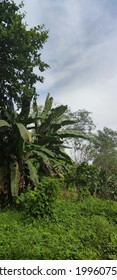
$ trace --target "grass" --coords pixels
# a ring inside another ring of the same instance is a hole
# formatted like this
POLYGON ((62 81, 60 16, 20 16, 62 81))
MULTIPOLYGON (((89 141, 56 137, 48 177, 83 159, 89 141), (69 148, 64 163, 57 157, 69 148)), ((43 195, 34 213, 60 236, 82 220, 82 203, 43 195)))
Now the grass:
POLYGON ((79 259, 81 260, 86 259, 113 259, 111 260, 117 259, 117 203, 110 201, 106 201, 90 197, 81 202, 74 200, 67 196, 67 199, 60 198, 57 200, 53 218, 52 220, 46 219, 30 220, 25 217, 24 213, 13 210, 5 210, 0 213, 0 260, 20 260, 25 259, 29 260, 36 259, 48 260, 57 259, 68 259, 72 260, 79 259))

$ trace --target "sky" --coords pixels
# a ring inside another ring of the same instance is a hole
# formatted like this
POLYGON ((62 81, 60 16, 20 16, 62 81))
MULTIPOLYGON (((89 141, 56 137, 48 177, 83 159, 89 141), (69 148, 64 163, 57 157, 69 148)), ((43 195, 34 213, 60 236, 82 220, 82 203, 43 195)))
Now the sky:
MULTIPOLYGON (((26 12, 26 16, 25 20, 30 27, 43 24, 49 32, 49 37, 42 51, 42 59, 52 67, 44 72, 45 79, 44 84, 37 83, 36 87, 39 94, 39 103, 43 104, 48 91, 54 99, 56 104, 65 104, 73 111, 85 109, 92 113, 91 116, 98 130, 107 127, 117 130, 117 0, 24 0, 24 9, 26 12)), ((20 0, 15 0, 16 5, 20 3, 20 0)))

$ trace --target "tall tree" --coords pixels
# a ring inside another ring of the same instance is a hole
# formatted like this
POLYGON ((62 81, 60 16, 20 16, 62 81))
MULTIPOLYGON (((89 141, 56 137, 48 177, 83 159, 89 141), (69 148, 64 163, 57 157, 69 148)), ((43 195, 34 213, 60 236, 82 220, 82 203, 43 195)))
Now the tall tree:
POLYGON ((106 127, 102 130, 104 131, 98 130, 97 133, 94 137, 92 144, 92 153, 91 151, 93 161, 96 165, 101 167, 102 169, 106 171, 108 175, 113 171, 117 171, 117 131, 115 131, 109 128, 106 127))
POLYGON ((11 189, 11 192, 14 197, 18 192, 20 174, 23 175, 22 161, 24 153, 24 147, 26 142, 30 143, 30 135, 24 126, 30 123, 29 116, 31 103, 37 96, 35 85, 37 81, 43 82, 44 79, 41 73, 49 66, 41 60, 41 51, 45 42, 47 41, 48 36, 48 32, 45 28, 44 25, 35 27, 30 29, 28 27, 24 22, 25 15, 19 11, 22 5, 17 6, 13 0, 5 0, 0 3, 0 190, 6 186, 11 189), (38 70, 35 71, 35 66, 38 70), (2 174, 5 174, 3 178, 2 174))
POLYGON ((109 128, 105 127, 102 131, 98 130, 96 134, 94 134, 92 138, 92 142, 87 146, 87 150, 89 157, 89 158, 93 164, 99 168, 100 168, 100 177, 102 188, 102 192, 106 195, 108 194, 112 196, 112 193, 117 195, 117 175, 116 177, 117 171, 117 131, 115 131, 109 128))
POLYGON ((24 121, 28 117, 30 109, 31 102, 36 93, 35 92, 35 83, 38 81, 43 82, 43 78, 39 73, 42 72, 49 66, 41 60, 41 56, 40 52, 42 48, 48 37, 48 33, 45 29, 44 25, 36 27, 29 29, 27 24, 22 23, 25 15, 19 11, 22 5, 17 6, 14 1, 6 0, 0 4, 0 118, 9 120, 9 116, 11 119, 11 111, 14 116, 14 104, 19 113, 18 118, 24 121), (35 67, 38 67, 39 71, 37 75, 35 72, 35 67))
MULTIPOLYGON (((66 113, 66 117, 69 119, 70 119, 74 120, 74 124, 73 124, 68 127, 75 131, 79 131, 79 133, 90 136, 95 128, 95 124, 94 124, 92 119, 91 117, 91 113, 84 109, 73 112, 69 109, 66 113)), ((86 140, 87 137, 86 136, 85 140, 80 138, 73 138, 71 142, 73 156, 74 160, 78 163, 83 161, 87 161, 88 160, 87 147, 88 145, 89 147, 89 141, 86 140)))

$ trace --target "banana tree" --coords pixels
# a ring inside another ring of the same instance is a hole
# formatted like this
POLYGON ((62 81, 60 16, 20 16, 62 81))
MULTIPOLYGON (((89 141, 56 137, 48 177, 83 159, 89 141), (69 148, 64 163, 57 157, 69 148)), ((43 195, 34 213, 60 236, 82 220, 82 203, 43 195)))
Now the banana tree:
POLYGON ((13 196, 17 196, 19 191, 20 183, 20 179, 23 172, 22 164, 24 155, 24 148, 25 144, 30 142, 31 141, 31 137, 29 132, 22 123, 8 123, 7 121, 0 119, 0 176, 1 180, 0 185, 0 190, 2 193, 7 192, 11 194, 13 196), (6 175, 2 177, 2 173, 6 175))
POLYGON ((37 161, 41 162, 40 167, 40 169, 45 168, 48 174, 49 174, 53 168, 54 165, 58 165, 58 163, 65 166, 65 162, 72 164, 72 161, 68 154, 65 152, 65 148, 68 148, 68 146, 66 147, 64 141, 65 143, 65 139, 73 138, 81 138, 86 139, 87 137, 86 135, 81 133, 80 131, 68 130, 64 130, 68 125, 73 124, 76 122, 73 120, 66 120, 64 119, 64 115, 67 110, 67 106, 61 105, 54 108, 53 107, 53 98, 48 94, 43 108, 38 107, 35 98, 34 100, 33 109, 34 125, 28 128, 32 130, 33 139, 33 143, 32 143, 29 148, 27 145, 27 149, 30 150, 30 154, 29 157, 33 157, 35 154, 37 161))
POLYGON ((64 140, 70 138, 77 137, 86 139, 86 135, 82 135, 79 131, 65 130, 63 129, 68 125, 75 122, 72 120, 64 120, 63 116, 68 107, 63 105, 53 108, 53 99, 48 93, 45 103, 44 107, 42 111, 38 111, 38 107, 35 99, 34 98, 33 111, 34 109, 33 117, 29 116, 25 121, 25 125, 21 122, 19 122, 19 115, 15 115, 12 119, 7 114, 7 121, 4 119, 0 119, 0 169, 1 167, 0 173, 4 172, 6 178, 0 179, 0 183, 2 187, 3 192, 5 192, 5 187, 7 184, 7 189, 12 197, 16 197, 19 193, 21 191, 29 185, 36 186, 38 183, 41 172, 50 176, 54 173, 56 175, 56 167, 61 169, 61 167, 65 168, 65 162, 68 164, 72 164, 72 161, 68 154, 65 151, 66 146, 64 144, 64 140))

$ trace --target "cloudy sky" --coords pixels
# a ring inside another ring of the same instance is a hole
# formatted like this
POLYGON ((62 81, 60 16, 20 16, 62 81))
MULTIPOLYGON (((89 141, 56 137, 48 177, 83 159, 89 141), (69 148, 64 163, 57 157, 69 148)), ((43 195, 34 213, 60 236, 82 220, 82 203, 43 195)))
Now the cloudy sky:
MULTIPOLYGON (((45 81, 43 85, 37 83, 37 91, 40 95, 40 103, 44 102, 45 97, 48 92, 53 96, 57 104, 66 104, 74 111, 81 109, 85 109, 92 112, 92 118, 98 129, 101 129, 105 126, 117 130, 117 0, 24 0, 24 9, 27 13, 26 17, 26 21, 30 27, 44 23, 47 30, 49 30, 49 38, 42 52, 42 59, 52 67, 45 72, 45 81)), ((15 0, 18 5, 21 0, 15 0)))

